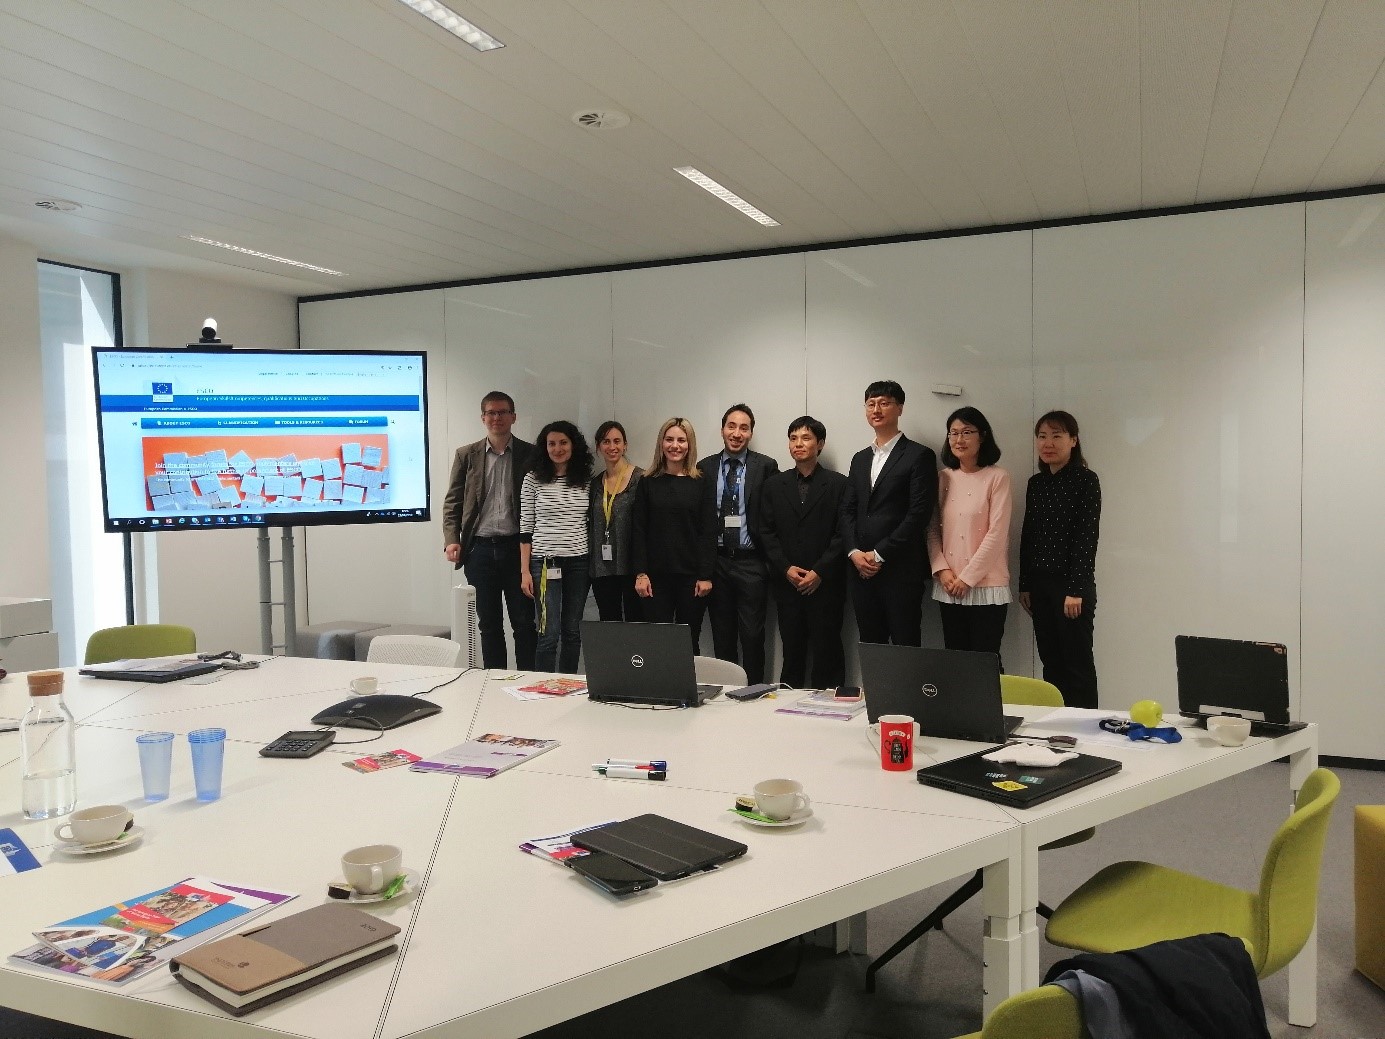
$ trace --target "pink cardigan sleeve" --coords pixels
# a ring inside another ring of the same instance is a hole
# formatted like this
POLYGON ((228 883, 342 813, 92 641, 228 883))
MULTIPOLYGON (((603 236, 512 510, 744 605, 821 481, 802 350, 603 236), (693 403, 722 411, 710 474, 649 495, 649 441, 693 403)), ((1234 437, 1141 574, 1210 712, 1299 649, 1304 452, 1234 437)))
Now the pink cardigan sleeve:
POLYGON ((934 575, 949 567, 943 552, 941 534, 941 516, 947 492, 948 469, 941 469, 938 475, 938 498, 937 507, 931 519, 927 532, 927 546, 930 562, 930 573, 934 575))

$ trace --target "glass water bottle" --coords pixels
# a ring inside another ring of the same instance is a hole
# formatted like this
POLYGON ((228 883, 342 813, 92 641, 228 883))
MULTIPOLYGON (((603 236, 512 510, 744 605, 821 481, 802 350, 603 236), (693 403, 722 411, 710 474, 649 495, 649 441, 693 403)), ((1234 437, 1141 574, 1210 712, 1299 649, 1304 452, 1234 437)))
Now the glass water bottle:
POLYGON ((76 804, 75 755, 75 722, 62 697, 64 675, 61 671, 34 672, 28 675, 30 706, 20 724, 22 755, 22 809, 27 819, 47 819, 68 815, 76 804))

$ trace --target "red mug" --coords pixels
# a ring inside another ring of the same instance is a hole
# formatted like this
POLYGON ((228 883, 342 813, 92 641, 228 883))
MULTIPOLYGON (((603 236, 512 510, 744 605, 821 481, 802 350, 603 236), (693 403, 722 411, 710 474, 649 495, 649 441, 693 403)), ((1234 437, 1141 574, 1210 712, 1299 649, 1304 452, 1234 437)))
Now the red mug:
POLYGON ((906 771, 913 768, 914 721, 912 717, 901 715, 884 715, 879 718, 881 767, 886 770, 895 771, 906 771))

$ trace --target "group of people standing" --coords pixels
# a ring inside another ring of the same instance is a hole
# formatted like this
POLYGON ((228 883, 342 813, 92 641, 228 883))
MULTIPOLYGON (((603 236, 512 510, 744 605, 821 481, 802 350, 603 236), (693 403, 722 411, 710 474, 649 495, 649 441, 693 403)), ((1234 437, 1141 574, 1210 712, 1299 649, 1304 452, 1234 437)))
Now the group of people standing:
MULTIPOLYGON (((941 471, 933 451, 899 431, 906 393, 896 381, 868 385, 863 404, 875 441, 854 455, 846 476, 819 464, 828 433, 821 421, 805 415, 788 424, 788 451, 795 468, 781 472, 774 458, 750 449, 756 419, 748 404, 734 404, 721 417, 722 450, 697 460, 696 432, 687 418, 672 417, 661 425, 650 464, 645 470, 627 460, 627 431, 616 421, 603 422, 595 434, 596 458, 578 428, 566 420, 544 425, 534 446, 511 435, 516 413, 512 397, 494 390, 481 401, 486 438, 456 450, 444 508, 445 555, 475 586, 484 666, 506 667, 502 613, 508 612, 519 668, 571 673, 579 667, 581 621, 589 591, 594 591, 600 619, 687 623, 696 652, 704 616, 709 617, 716 656, 741 663, 751 683, 764 681, 767 603, 774 596, 784 659, 779 680, 792 687, 832 688, 846 680, 841 629, 847 595, 851 596, 861 641, 920 645, 923 601, 931 581, 947 648, 999 652, 1012 591, 1008 564, 1012 489, 990 424, 977 408, 961 407, 948 418, 941 471)), ((1077 421, 1064 411, 1045 414, 1034 427, 1038 469, 1029 481, 1020 548, 1019 603, 1031 616, 1045 675, 1073 706, 1098 706, 1092 647, 1100 484, 1082 457, 1077 421)))

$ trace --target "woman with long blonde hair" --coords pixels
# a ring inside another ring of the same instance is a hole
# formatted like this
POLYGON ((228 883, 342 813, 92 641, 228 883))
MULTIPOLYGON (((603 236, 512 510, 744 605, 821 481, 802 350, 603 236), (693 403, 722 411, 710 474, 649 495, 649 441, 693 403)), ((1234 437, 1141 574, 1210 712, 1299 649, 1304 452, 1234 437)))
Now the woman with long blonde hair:
POLYGON ((663 423, 657 436, 653 463, 639 483, 635 500, 633 548, 636 593, 644 602, 646 621, 688 623, 694 648, 697 652, 706 597, 711 592, 716 553, 716 504, 707 492, 696 462, 696 434, 689 420, 676 416, 663 423))

